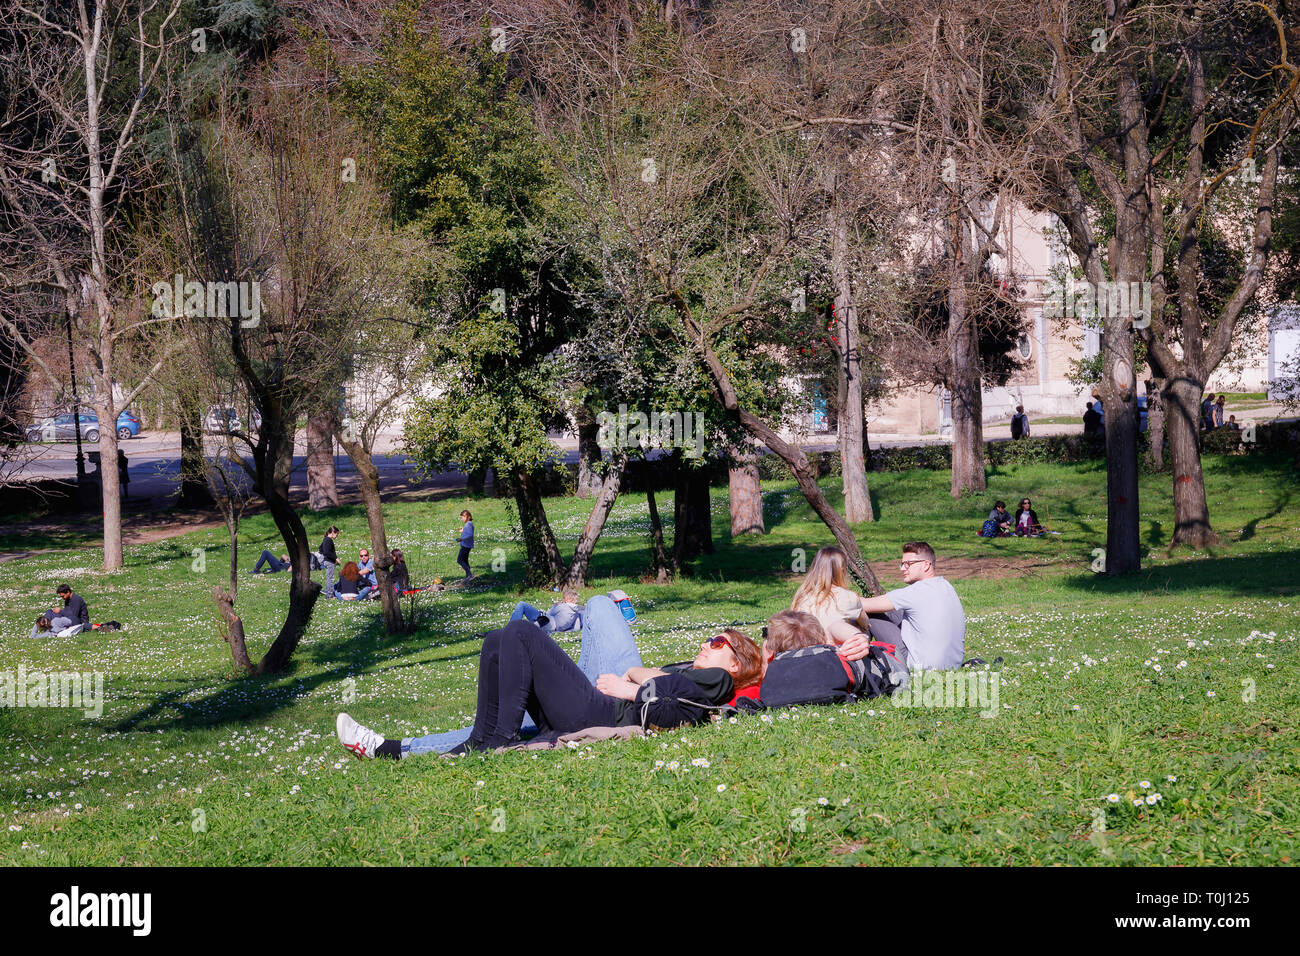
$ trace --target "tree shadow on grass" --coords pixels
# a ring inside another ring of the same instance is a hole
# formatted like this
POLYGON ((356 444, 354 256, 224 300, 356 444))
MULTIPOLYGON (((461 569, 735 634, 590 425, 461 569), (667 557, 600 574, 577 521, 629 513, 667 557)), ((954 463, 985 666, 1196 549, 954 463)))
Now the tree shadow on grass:
POLYGON ((1062 579, 1062 585, 1070 589, 1104 595, 1132 595, 1151 596, 1163 594, 1198 593, 1213 595, 1225 592, 1240 597, 1275 596, 1300 593, 1300 549, 1261 554, 1186 560, 1175 564, 1152 567, 1131 575, 1115 576, 1088 574, 1072 575, 1062 579))

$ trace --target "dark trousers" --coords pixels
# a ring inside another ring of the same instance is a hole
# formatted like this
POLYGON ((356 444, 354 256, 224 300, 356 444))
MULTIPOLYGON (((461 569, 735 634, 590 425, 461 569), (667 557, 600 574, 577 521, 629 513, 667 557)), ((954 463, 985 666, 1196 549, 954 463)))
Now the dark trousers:
POLYGON ((887 643, 894 644, 896 648, 896 656, 900 662, 906 665, 908 661, 907 649, 901 638, 901 624, 904 617, 903 612, 895 610, 890 612, 869 614, 871 639, 887 643))
POLYGON ((253 570, 254 575, 259 573, 261 568, 264 564, 268 565, 271 573, 280 572, 287 569, 289 565, 283 562, 269 550, 263 550, 253 570))
POLYGON ((469 564, 470 547, 461 546, 458 557, 457 562, 464 571, 467 578, 472 576, 469 564))
POLYGON ((616 718, 616 700, 599 692, 565 651, 552 638, 530 622, 521 620, 489 633, 483 644, 480 660, 476 719, 468 743, 471 748, 488 749, 503 746, 518 738, 525 711, 532 715, 540 732, 567 733, 591 726, 612 726, 616 718))

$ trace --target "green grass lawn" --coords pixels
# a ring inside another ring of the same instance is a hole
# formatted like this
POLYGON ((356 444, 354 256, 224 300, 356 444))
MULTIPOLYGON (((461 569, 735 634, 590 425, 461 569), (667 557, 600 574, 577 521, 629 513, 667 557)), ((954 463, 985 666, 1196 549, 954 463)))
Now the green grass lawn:
MULTIPOLYGON (((321 601, 289 675, 236 679, 209 594, 229 563, 223 532, 196 533, 128 550, 126 570, 105 575, 95 550, 66 550, 0 566, 1 670, 104 672, 106 705, 100 718, 58 708, 0 709, 0 863, 45 865, 200 864, 682 863, 1265 864, 1295 861, 1300 823, 1300 582, 1297 479, 1285 461, 1208 457, 1205 476, 1221 544, 1211 551, 1164 553, 1173 526, 1168 475, 1142 478, 1144 571, 1120 580, 1091 573, 1092 550, 1105 544, 1104 473, 1099 464, 992 469, 987 495, 953 501, 946 471, 870 475, 879 521, 856 529, 870 559, 896 562, 902 540, 928 539, 943 559, 979 560, 980 574, 954 580, 969 615, 966 656, 986 659, 1000 682, 994 708, 896 707, 890 700, 780 712, 583 750, 357 762, 333 738, 339 709, 393 737, 452 729, 471 719, 479 644, 522 597, 546 605, 551 594, 520 590, 524 552, 504 501, 474 500, 478 583, 425 601, 417 634, 386 638, 377 607, 321 601), (88 599, 94 619, 126 622, 126 631, 32 642, 26 632, 63 579, 88 599), (994 499, 1027 496, 1060 538, 982 540, 974 534, 994 499)), ((764 484, 768 535, 729 540, 725 489, 713 490, 715 554, 698 560, 694 576, 661 588, 638 581, 649 560, 645 496, 620 498, 594 560, 592 594, 620 586, 634 597, 637 635, 646 663, 683 659, 719 627, 736 622, 750 634, 793 595, 792 564, 831 539, 791 483, 764 484)), ((390 543, 405 549, 414 580, 456 576, 456 516, 464 501, 388 505, 390 543)), ((286 603, 287 576, 241 577, 239 599, 254 655, 270 644, 286 603)), ((353 555, 366 538, 360 507, 309 516, 313 544, 331 521, 341 526, 340 553, 353 555)), ((570 550, 587 516, 583 502, 555 498, 547 504, 561 544, 570 550)), ((263 546, 280 549, 267 516, 244 524, 240 562, 247 569, 263 546)), ((838 483, 823 483, 837 504, 838 483)))

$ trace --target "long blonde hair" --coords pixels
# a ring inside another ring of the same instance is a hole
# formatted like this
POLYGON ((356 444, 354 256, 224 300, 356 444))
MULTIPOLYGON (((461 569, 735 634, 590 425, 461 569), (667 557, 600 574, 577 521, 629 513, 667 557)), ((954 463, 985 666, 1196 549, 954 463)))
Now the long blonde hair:
POLYGON ((805 611, 822 607, 835 607, 833 587, 847 587, 846 559, 843 551, 837 547, 832 546, 819 549, 810 568, 792 600, 791 609, 805 611))

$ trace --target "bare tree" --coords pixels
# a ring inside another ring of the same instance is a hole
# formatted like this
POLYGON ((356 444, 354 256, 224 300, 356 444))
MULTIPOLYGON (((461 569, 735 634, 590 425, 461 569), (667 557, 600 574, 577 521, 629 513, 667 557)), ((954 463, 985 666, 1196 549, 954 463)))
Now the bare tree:
MULTIPOLYGON (((7 224, 5 242, 21 248, 40 270, 29 278, 60 297, 67 323, 88 343, 92 356, 93 405, 101 425, 98 443, 101 467, 105 569, 122 567, 121 506, 116 462, 118 438, 113 424, 169 358, 164 352, 124 395, 118 391, 119 350, 130 349, 159 319, 143 315, 129 303, 140 291, 130 279, 129 254, 124 252, 121 212, 138 189, 146 159, 139 145, 141 130, 160 105, 159 90, 169 56, 182 40, 173 26, 182 0, 70 4, 50 2, 17 3, 0 13, 0 72, 16 95, 5 102, 19 114, 7 117, 0 138, 0 199, 7 224), (112 87, 125 82, 137 92, 132 98, 115 95, 112 87)), ((56 372, 40 356, 30 335, 2 313, 0 321, 43 376, 57 382, 56 372)))

